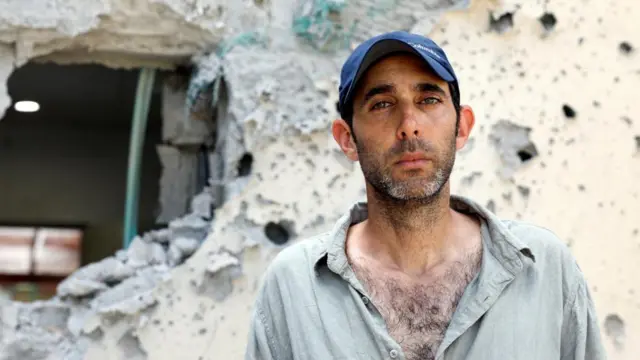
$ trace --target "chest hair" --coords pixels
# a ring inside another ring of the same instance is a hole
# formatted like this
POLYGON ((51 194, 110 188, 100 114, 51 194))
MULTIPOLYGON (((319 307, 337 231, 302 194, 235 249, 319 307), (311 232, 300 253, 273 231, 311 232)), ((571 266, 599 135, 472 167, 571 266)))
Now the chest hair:
POLYGON ((481 263, 481 249, 465 255, 462 260, 446 265, 437 277, 433 277, 426 281, 405 280, 406 278, 391 274, 387 274, 367 268, 364 264, 353 264, 354 270, 370 295, 372 301, 384 319, 390 334, 401 346, 408 360, 435 360, 437 349, 442 341, 451 318, 466 287, 478 271, 481 263))

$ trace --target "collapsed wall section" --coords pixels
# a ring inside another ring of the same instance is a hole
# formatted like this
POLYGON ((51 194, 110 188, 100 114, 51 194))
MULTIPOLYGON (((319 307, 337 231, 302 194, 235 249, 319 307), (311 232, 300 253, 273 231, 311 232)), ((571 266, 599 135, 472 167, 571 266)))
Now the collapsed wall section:
MULTIPOLYGON (((119 358, 176 359, 241 359, 253 300, 268 262, 284 247, 328 229, 353 201, 364 200, 364 186, 358 165, 345 160, 328 131, 331 120, 336 117, 337 75, 345 52, 331 52, 342 46, 349 48, 371 33, 401 28, 431 35, 447 52, 460 79, 463 102, 472 105, 477 121, 468 148, 459 153, 452 181, 453 192, 473 197, 502 217, 526 219, 554 230, 573 250, 591 286, 612 359, 630 359, 640 348, 624 339, 637 334, 640 324, 633 265, 639 231, 633 214, 640 213, 635 177, 640 173, 635 137, 640 131, 631 111, 633 89, 640 85, 640 74, 632 44, 640 39, 628 31, 640 14, 640 6, 626 4, 612 9, 592 2, 577 10, 569 0, 550 5, 509 1, 493 7, 492 2, 426 2, 302 1, 290 11, 276 8, 276 0, 268 10, 274 26, 263 31, 234 33, 217 49, 194 58, 199 69, 185 95, 188 109, 195 109, 202 94, 216 115, 216 142, 209 161, 218 170, 210 183, 217 193, 204 195, 217 206, 212 223, 196 210, 158 233, 144 234, 129 249, 73 274, 60 288, 61 299, 32 305, 13 304, 3 307, 3 348, 0 357, 42 358, 115 359, 119 358), (616 246, 603 246, 603 239, 617 238, 616 246), (356 18, 362 20, 352 28, 344 25, 356 18), (188 258, 181 266, 168 270, 188 258)), ((172 12, 188 12, 173 2, 172 12)))

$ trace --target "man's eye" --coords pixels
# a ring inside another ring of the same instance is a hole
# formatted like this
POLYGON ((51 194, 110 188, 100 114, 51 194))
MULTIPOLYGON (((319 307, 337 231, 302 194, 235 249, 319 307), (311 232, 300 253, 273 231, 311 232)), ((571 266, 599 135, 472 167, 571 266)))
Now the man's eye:
POLYGON ((390 103, 385 101, 381 101, 376 103, 372 106, 372 109, 380 109, 385 108, 391 105, 390 104, 390 103))
POLYGON ((423 103, 430 104, 436 104, 440 102, 441 101, 437 98, 433 97, 429 97, 422 100, 423 103))

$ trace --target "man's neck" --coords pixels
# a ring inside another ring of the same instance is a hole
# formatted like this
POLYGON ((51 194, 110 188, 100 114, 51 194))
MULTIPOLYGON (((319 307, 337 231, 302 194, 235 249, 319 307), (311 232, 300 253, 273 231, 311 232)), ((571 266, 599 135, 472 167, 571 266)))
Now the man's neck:
POLYGON ((362 245, 365 252, 372 255, 384 264, 402 271, 418 275, 425 272, 433 266, 447 260, 452 246, 452 232, 453 212, 450 208, 450 192, 448 183, 438 195, 428 201, 397 201, 379 196, 372 189, 368 189, 368 219, 363 223, 359 231, 361 239, 366 240, 362 245))

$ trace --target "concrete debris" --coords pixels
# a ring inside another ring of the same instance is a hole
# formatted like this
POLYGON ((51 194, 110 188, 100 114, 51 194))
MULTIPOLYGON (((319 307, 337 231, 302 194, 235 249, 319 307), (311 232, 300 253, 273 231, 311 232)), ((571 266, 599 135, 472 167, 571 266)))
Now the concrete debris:
POLYGON ((140 268, 156 264, 162 264, 166 263, 166 255, 162 246, 158 243, 145 241, 141 236, 136 236, 127 249, 127 264, 134 268, 140 268))
POLYGON ((78 278, 71 276, 60 283, 57 288, 57 294, 62 297, 70 296, 77 297, 81 297, 91 295, 104 290, 108 287, 103 283, 95 281, 78 278))
POLYGON ((100 314, 111 314, 134 315, 141 313, 141 311, 146 309, 156 304, 158 302, 150 290, 146 292, 129 298, 128 298, 112 305, 102 308, 97 312, 100 314))
POLYGON ((52 359, 52 349, 56 349, 60 343, 64 341, 64 337, 60 333, 51 332, 42 328, 35 327, 22 330, 0 340, 0 360, 45 360, 52 359))
POLYGON ((200 239, 204 239, 208 231, 209 231, 210 223, 195 214, 189 214, 185 216, 172 221, 169 224, 169 229, 171 229, 174 238, 185 237, 200 239))
POLYGON ((200 241, 196 239, 192 238, 183 237, 179 237, 173 241, 172 246, 176 247, 180 251, 183 256, 189 256, 193 254, 197 249, 200 245, 200 241))
POLYGON ((164 229, 152 230, 142 235, 142 237, 145 242, 156 242, 164 245, 170 242, 172 238, 172 234, 171 230, 167 228, 162 228, 164 229))
POLYGON ((156 265, 158 266, 147 267, 139 271, 136 276, 128 279, 108 290, 101 293, 92 300, 89 304, 91 308, 101 313, 110 313, 117 312, 125 315, 132 314, 145 308, 152 305, 154 300, 149 293, 157 284, 167 278, 169 268, 164 265, 156 265))
POLYGON ((615 314, 608 314, 604 320, 604 333, 609 337, 610 337, 614 345, 617 350, 621 350, 624 346, 625 334, 625 325, 623 319, 619 315, 615 314))
POLYGON ((44 328, 61 332, 66 331, 67 327, 67 322, 71 312, 70 306, 66 304, 54 301, 48 302, 39 301, 29 304, 17 304, 17 324, 19 327, 30 326, 44 328))
POLYGON ((193 197, 191 201, 191 213, 192 213, 204 219, 211 219, 213 216, 214 203, 214 199, 208 188, 205 188, 202 192, 193 197))
POLYGON ((125 279, 134 275, 135 271, 131 264, 127 264, 113 256, 112 257, 108 257, 96 263, 90 264, 80 269, 73 274, 73 277, 80 279, 85 279, 107 284, 113 284, 118 283, 125 279))
POLYGON ((181 251, 175 244, 171 244, 167 252, 167 264, 172 267, 174 267, 178 265, 182 262, 183 258, 183 255, 181 251))
POLYGON ((516 170, 522 166, 526 162, 537 156, 538 154, 536 146, 531 142, 530 137, 531 128, 521 126, 505 120, 501 120, 493 125, 489 137, 496 148, 501 158, 503 165, 498 174, 504 179, 508 179, 512 177, 516 170))

